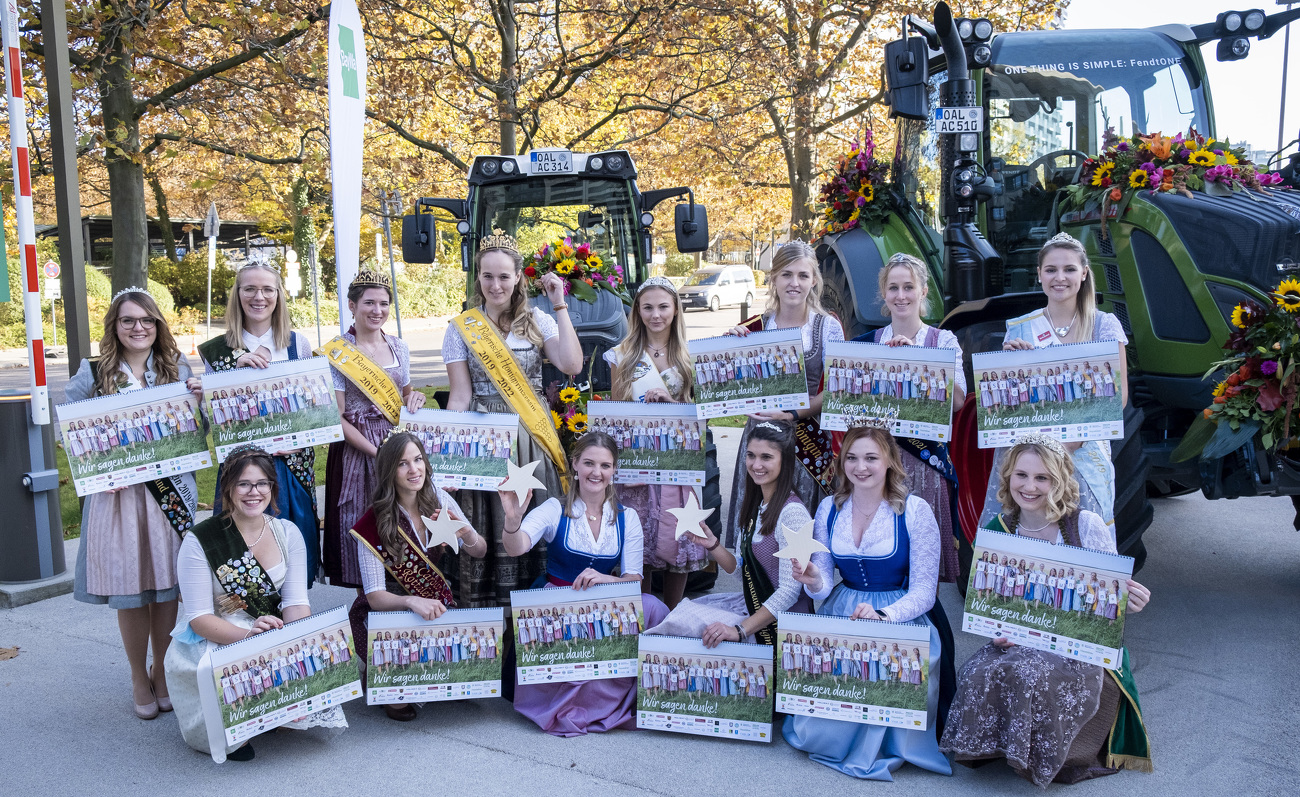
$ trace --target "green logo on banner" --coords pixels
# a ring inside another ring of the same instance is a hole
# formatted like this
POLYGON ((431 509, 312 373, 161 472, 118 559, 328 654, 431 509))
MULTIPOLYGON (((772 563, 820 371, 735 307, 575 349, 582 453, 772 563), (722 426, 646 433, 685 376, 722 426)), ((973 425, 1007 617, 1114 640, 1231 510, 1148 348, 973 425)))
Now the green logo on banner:
POLYGON ((343 93, 349 97, 360 99, 357 59, 353 30, 341 24, 338 28, 338 40, 341 51, 340 60, 343 84, 343 93))

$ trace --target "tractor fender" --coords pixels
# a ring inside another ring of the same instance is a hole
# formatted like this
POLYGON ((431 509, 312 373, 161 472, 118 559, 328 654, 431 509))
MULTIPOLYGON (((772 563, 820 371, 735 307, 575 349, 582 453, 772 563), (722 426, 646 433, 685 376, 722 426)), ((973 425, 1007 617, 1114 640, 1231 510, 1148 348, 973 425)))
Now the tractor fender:
POLYGON ((852 308, 858 325, 871 329, 882 327, 889 323, 889 319, 881 313, 878 292, 879 271, 884 267, 884 259, 876 241, 864 228, 858 227, 845 232, 826 236, 817 245, 817 258, 824 271, 830 257, 835 257, 847 279, 852 308))

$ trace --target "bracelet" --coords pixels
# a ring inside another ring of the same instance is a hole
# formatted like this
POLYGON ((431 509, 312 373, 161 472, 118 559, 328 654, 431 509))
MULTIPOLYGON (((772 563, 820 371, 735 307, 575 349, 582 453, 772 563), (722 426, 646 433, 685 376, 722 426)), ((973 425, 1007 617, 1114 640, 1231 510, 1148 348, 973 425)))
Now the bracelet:
POLYGON ((786 410, 791 415, 792 419, 796 422, 801 419, 798 414, 797 410, 786 410))
POLYGON ((553 305, 553 310, 555 311, 566 310, 568 307, 567 303, 562 303, 553 305))
POLYGON ((521 530, 522 526, 520 526, 513 530, 505 529, 503 528, 504 533, 517 533, 521 530))
POLYGON ((715 538, 715 543, 711 546, 705 548, 706 551, 711 552, 717 549, 721 545, 721 541, 715 538))
POLYGON ((738 624, 733 627, 737 630, 738 636, 738 642, 743 642, 746 636, 742 625, 738 624))

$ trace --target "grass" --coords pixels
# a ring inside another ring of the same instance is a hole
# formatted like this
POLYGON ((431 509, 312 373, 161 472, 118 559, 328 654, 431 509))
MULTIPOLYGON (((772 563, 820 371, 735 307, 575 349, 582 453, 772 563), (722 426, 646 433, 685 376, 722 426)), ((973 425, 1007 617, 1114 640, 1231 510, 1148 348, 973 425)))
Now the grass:
POLYGON ((701 404, 729 400, 751 398, 761 396, 771 396, 807 393, 807 383, 805 375, 801 372, 797 374, 786 374, 764 379, 727 383, 723 385, 696 386, 696 403, 701 404))
POLYGON ((307 686, 307 692, 303 699, 323 694, 357 680, 360 676, 354 659, 341 664, 331 666, 304 679, 298 679, 268 690, 252 701, 246 701, 234 707, 222 703, 223 727, 228 728, 255 718, 266 712, 289 704, 276 704, 277 697, 281 696, 281 690, 287 687, 295 690, 303 686, 307 686), (235 708, 245 713, 241 719, 234 719, 232 715, 235 708))
POLYGON ((703 446, 697 451, 686 451, 682 450, 662 451, 623 449, 620 453, 618 467, 621 469, 656 470, 704 471, 706 458, 703 446), (633 459, 641 460, 636 464, 631 463, 633 459))
POLYGON ((993 608, 1011 610, 1012 614, 1001 617, 992 614, 988 611, 975 609, 973 604, 980 599, 973 587, 974 568, 972 568, 972 580, 967 593, 966 612, 1007 622, 1041 631, 1060 637, 1065 637, 1117 649, 1122 646, 1122 634, 1125 611, 1117 611, 1117 619, 1113 625, 1108 618, 1099 617, 1093 614, 1062 611, 1046 604, 1030 602, 1028 612, 1035 617, 1043 617, 1044 621, 1032 621, 1024 619, 1025 603, 1022 598, 1005 599, 994 594, 982 599, 993 608))
POLYGON ((502 674, 501 658, 491 659, 472 659, 454 663, 438 662, 416 663, 405 667, 391 665, 381 670, 372 666, 367 668, 367 678, 369 687, 444 685, 452 683, 464 683, 501 680, 502 674), (407 676, 400 684, 394 680, 395 675, 407 676))
POLYGON ((578 663, 588 663, 599 661, 632 660, 638 658, 638 635, 610 637, 598 640, 573 640, 545 645, 539 645, 526 649, 517 646, 517 666, 522 667, 538 666, 547 664, 578 663), (565 653, 572 650, 582 651, 588 649, 595 650, 594 656, 580 658, 558 657, 551 661, 543 661, 541 657, 546 653, 565 653))
POLYGON ((257 439, 261 437, 276 436, 336 424, 337 412, 332 405, 306 409, 291 413, 280 413, 247 421, 237 421, 223 427, 213 427, 216 444, 222 446, 257 439), (279 429, 280 424, 285 420, 290 420, 288 429, 279 429), (267 428, 276 429, 268 434, 267 428))
POLYGON ((1123 418, 1123 407, 1119 396, 1068 403, 1050 402, 1035 404, 1023 404, 1014 410, 1005 408, 994 412, 993 418, 989 419, 987 411, 981 408, 977 419, 980 430, 998 430, 1006 428, 1118 421, 1123 418), (1031 420, 1035 415, 1050 416, 1043 420, 1031 420))
POLYGON ((142 464, 195 454, 197 433, 190 432, 170 436, 156 441, 139 444, 133 448, 116 447, 107 453, 92 453, 85 456, 77 463, 69 463, 70 467, 75 464, 75 477, 81 477, 142 464), (139 458, 128 462, 131 457, 139 458))
POLYGON ((643 711, 707 717, 720 719, 768 724, 772 722, 774 700, 769 686, 769 695, 765 698, 745 696, 724 697, 697 692, 678 691, 674 693, 659 691, 653 694, 639 687, 637 693, 637 711, 643 711))
POLYGON ((492 477, 504 477, 508 474, 507 459, 503 458, 485 456, 477 458, 437 454, 429 457, 430 472, 434 473, 492 477))
POLYGON ((865 408, 869 417, 886 417, 898 420, 947 426, 951 421, 951 403, 919 399, 904 400, 885 396, 864 396, 857 399, 849 399, 846 394, 835 394, 827 393, 823 407, 823 414, 849 414, 849 408, 865 408))
MULTIPOLYGON (((925 681, 920 685, 878 681, 873 682, 856 679, 841 679, 837 684, 832 677, 821 676, 814 678, 803 676, 791 676, 783 669, 778 672, 774 691, 801 696, 815 696, 830 700, 841 700, 859 704, 913 710, 923 712, 927 710, 927 690, 925 681), (804 690, 804 686, 815 686, 833 690, 837 688, 845 692, 853 691, 852 697, 826 692, 817 693, 813 690, 804 690)), ((923 677, 928 678, 928 662, 924 662, 923 677)))

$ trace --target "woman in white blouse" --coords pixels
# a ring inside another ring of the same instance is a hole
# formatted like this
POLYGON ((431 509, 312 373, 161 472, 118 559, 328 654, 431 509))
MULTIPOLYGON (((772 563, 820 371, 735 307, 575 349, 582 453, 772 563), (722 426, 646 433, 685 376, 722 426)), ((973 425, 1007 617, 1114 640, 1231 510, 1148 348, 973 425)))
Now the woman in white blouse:
MULTIPOLYGON (((563 501, 553 497, 523 517, 523 506, 512 492, 500 493, 505 515, 503 538, 506 555, 520 557, 544 539, 547 543, 547 587, 582 591, 595 585, 622 582, 638 582, 642 579, 644 538, 638 516, 619 505, 612 485, 619 451, 617 443, 604 432, 590 432, 575 442, 571 458, 572 475, 569 490, 563 501)), ((621 727, 635 728, 636 679, 632 677, 569 683, 518 686, 515 691, 514 707, 548 733, 559 736, 574 736, 621 727)), ((647 593, 641 597, 647 625, 656 625, 668 614, 664 604, 647 593)))
MULTIPOLYGON (((836 492, 818 508, 814 536, 830 553, 815 553, 806 568, 796 562, 792 574, 814 599, 823 601, 818 614, 891 622, 915 622, 930 628, 930 672, 941 671, 941 638, 928 613, 943 612, 935 599, 939 564, 939 528, 929 504, 907 493, 905 474, 896 442, 883 425, 859 426, 847 431, 837 463, 836 492), (837 568, 843 580, 831 590, 837 568)), ((950 763, 938 749, 935 719, 940 715, 939 679, 929 678, 927 692, 928 727, 926 731, 868 725, 852 725, 827 719, 791 715, 784 724, 784 736, 792 746, 810 753, 811 759, 861 779, 893 780, 891 773, 907 762, 936 773, 951 774, 950 763)), ((890 664, 890 678, 899 679, 901 663, 890 664)))
MULTIPOLYGON (((271 457, 260 449, 250 446, 238 449, 227 458, 219 487, 225 510, 196 525, 181 543, 176 566, 184 612, 178 620, 166 657, 172 699, 184 739, 192 748, 207 753, 212 751, 199 699, 198 664, 204 654, 215 647, 230 644, 311 615, 306 582, 306 548, 293 522, 274 517, 276 493, 275 467, 271 457), (211 563, 222 562, 216 569, 211 563)), ((294 727, 347 725, 337 705, 298 721, 294 727)), ((227 752, 228 759, 249 760, 254 755, 250 744, 227 752)))

